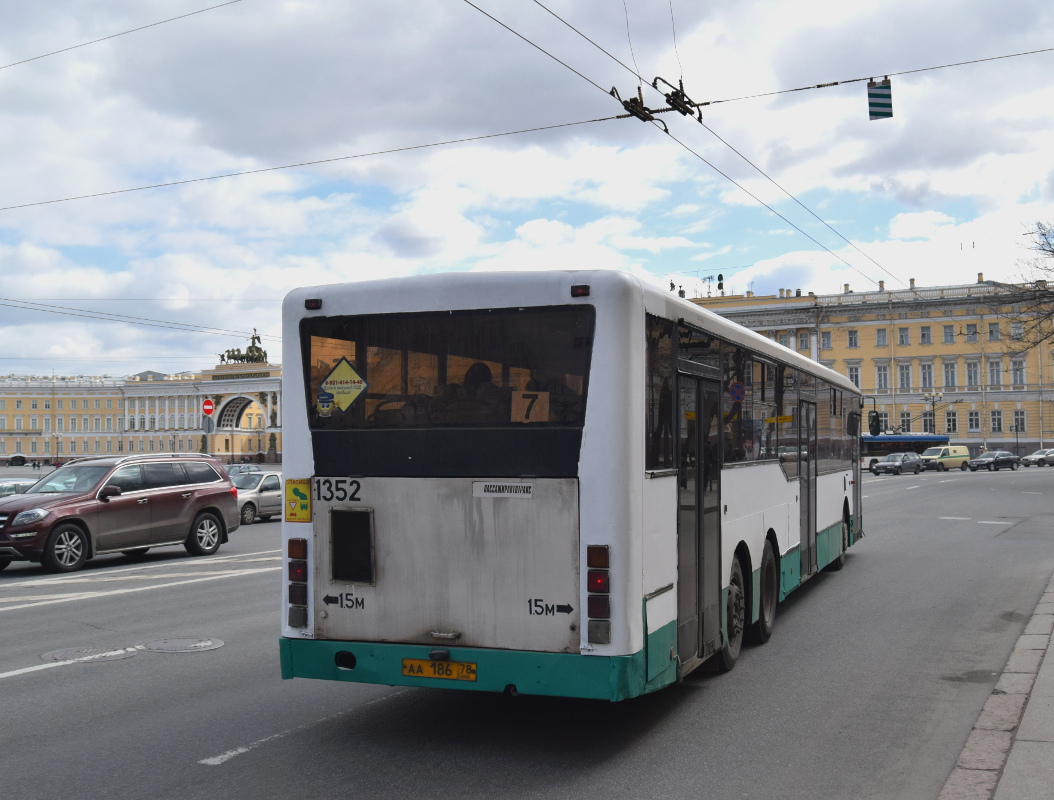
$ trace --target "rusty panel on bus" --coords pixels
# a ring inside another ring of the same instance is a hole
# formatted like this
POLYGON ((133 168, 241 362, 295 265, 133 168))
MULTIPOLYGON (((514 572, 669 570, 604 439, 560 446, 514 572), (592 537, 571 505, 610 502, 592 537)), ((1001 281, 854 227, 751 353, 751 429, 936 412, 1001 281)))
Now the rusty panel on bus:
POLYGON ((314 504, 316 589, 314 600, 316 638, 514 649, 553 652, 579 652, 578 479, 363 478, 354 480, 317 478, 314 504), (340 491, 331 494, 325 481, 339 482, 340 491))

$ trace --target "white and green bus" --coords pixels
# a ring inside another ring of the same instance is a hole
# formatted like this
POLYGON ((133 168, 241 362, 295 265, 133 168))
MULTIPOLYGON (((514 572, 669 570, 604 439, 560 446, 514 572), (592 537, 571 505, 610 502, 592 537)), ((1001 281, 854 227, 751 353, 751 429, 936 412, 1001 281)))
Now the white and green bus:
POLYGON ((745 637, 764 643, 773 632, 777 603, 822 569, 841 569, 847 549, 862 536, 859 470, 860 393, 848 379, 732 322, 618 271, 550 271, 435 275, 296 289, 284 299, 284 515, 281 651, 282 677, 621 700, 663 688, 710 660, 726 671, 735 664, 745 637))

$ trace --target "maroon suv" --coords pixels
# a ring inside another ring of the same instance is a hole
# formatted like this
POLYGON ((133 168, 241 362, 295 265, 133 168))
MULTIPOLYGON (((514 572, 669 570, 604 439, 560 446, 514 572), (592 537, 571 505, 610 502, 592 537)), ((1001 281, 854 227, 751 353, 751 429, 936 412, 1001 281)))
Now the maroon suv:
POLYGON ((47 475, 23 493, 0 499, 0 570, 15 560, 39 562, 50 572, 69 572, 81 568, 85 561, 97 555, 118 552, 137 557, 153 547, 182 544, 192 555, 211 555, 240 524, 236 489, 218 460, 207 456, 155 454, 83 459, 66 465, 47 475))

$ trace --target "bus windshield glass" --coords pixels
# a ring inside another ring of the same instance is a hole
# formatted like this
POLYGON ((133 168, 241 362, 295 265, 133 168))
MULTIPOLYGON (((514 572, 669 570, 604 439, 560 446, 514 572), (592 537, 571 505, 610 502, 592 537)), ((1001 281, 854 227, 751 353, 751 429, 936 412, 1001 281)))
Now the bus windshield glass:
POLYGON ((314 429, 477 427, 583 427, 595 314, 591 305, 309 318, 300 322, 310 428, 314 429))

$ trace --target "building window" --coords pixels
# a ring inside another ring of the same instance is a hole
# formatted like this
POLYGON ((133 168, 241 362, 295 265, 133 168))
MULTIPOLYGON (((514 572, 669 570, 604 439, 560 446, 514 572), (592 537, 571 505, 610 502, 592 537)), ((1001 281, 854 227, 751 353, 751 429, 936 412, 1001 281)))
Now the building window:
POLYGON ((100 409, 101 407, 101 400, 99 399, 95 399, 94 402, 94 409, 100 409))
POLYGON ((980 411, 968 411, 968 429, 972 434, 980 431, 980 411))
POLYGON ((852 383, 859 388, 860 386, 860 371, 859 366, 847 366, 847 376, 852 383))
POLYGON ((49 400, 44 400, 44 404, 43 406, 44 410, 50 410, 51 408, 51 401, 49 400))
POLYGON ((920 344, 924 344, 927 345, 932 344, 931 327, 929 326, 922 326, 920 329, 920 344))
POLYGON ((992 342, 1000 341, 1000 328, 999 323, 988 323, 988 340, 992 342))
POLYGON ((974 343, 978 342, 978 324, 967 324, 966 327, 965 341, 969 343, 974 343))
POLYGON ((1010 327, 1011 340, 1020 341, 1024 339, 1024 331, 1023 322, 1011 322, 1010 327))
POLYGON ((920 386, 924 389, 929 389, 933 388, 933 364, 920 364, 920 386))
POLYGON ((805 333, 799 333, 798 338, 798 350, 809 350, 809 334, 805 333))
POLYGON ((889 384, 888 366, 884 365, 878 365, 876 368, 876 388, 880 390, 888 390, 889 384))
POLYGON ((1014 360, 1011 362, 1012 382, 1013 385, 1026 385, 1025 364, 1024 360, 1014 360))
POLYGON ((991 410, 991 432, 996 433, 1001 433, 1003 430, 1002 410, 991 410))
POLYGON ((780 333, 777 338, 779 344, 785 347, 789 347, 789 335, 786 333, 780 333))
POLYGON ((898 346, 906 346, 910 344, 909 328, 905 327, 898 328, 898 346))
POLYGON ((979 366, 978 362, 967 362, 966 366, 967 376, 966 385, 974 388, 979 386, 979 366))
POLYGON ((900 432, 907 433, 911 432, 912 421, 910 412, 902 411, 900 414, 900 432))
POLYGON ((30 430, 39 430, 38 424, 39 422, 39 418, 35 416, 30 416, 30 430))
POLYGON ((14 419, 14 428, 17 432, 23 430, 23 416, 16 416, 14 419))
POLYGON ((931 434, 934 433, 934 416, 932 411, 925 411, 922 416, 922 425, 923 433, 927 433, 931 434))
POLYGON ((112 440, 107 439, 106 444, 106 453, 109 454, 113 452, 112 445, 112 440))
POLYGON ((107 399, 106 402, 106 408, 108 409, 112 409, 113 407, 113 400, 111 399, 107 399))
POLYGON ((947 434, 958 433, 957 416, 957 412, 953 411, 945 411, 945 430, 947 434))
POLYGON ((942 325, 943 333, 943 344, 954 344, 955 340, 955 331, 953 325, 942 325))
POLYGON ((1014 422, 1014 431, 1020 434, 1026 432, 1026 412, 1023 410, 1016 410, 1013 412, 1014 422))
POLYGON ((59 410, 63 410, 64 406, 64 400, 59 398, 56 402, 56 409, 59 410))
POLYGON ((71 454, 77 452, 76 442, 75 440, 71 440, 70 442, 69 451, 71 454))
POLYGON ((957 387, 957 366, 953 361, 952 363, 943 363, 944 381, 944 388, 957 387))
POLYGON ((887 330, 883 328, 876 330, 876 346, 881 347, 887 347, 887 330))
POLYGON ((911 364, 898 364, 899 385, 902 390, 911 390, 911 364))
POLYGON ((825 331, 820 334, 820 342, 821 349, 828 350, 832 349, 832 340, 830 331, 825 331))
POLYGON ((56 417, 55 420, 56 429, 58 432, 62 432, 64 428, 64 417, 56 417))
POLYGON ((1002 376, 1002 365, 1000 360, 990 360, 988 363, 988 383, 990 387, 998 387, 1002 385, 1001 374, 1002 376))
POLYGON ((16 400, 15 403, 15 410, 21 410, 22 408, 22 400, 16 400))
POLYGON ((848 330, 847 334, 848 336, 848 341, 847 346, 850 348, 855 348, 859 347, 859 338, 857 330, 848 330))
POLYGON ((885 431, 889 430, 889 423, 888 412, 883 411, 878 413, 880 426, 881 431, 885 431))

